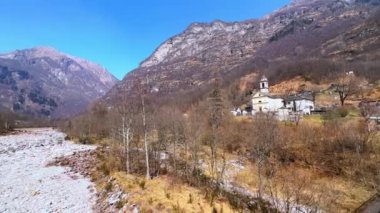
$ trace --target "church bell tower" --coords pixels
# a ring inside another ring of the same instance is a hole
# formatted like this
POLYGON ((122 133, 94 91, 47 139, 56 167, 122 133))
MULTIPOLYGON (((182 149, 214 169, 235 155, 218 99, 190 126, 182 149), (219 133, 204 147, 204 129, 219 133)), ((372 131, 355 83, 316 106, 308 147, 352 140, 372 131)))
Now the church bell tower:
POLYGON ((265 93, 265 94, 269 93, 269 88, 268 79, 264 76, 266 75, 263 75, 260 81, 260 91, 261 93, 265 93))

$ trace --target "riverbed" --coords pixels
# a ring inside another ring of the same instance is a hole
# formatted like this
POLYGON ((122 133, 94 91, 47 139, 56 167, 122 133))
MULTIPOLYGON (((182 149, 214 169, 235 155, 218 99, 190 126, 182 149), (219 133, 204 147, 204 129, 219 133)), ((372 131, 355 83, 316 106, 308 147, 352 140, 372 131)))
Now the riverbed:
POLYGON ((53 166, 48 166, 48 164, 58 157, 71 155, 75 152, 91 150, 97 148, 93 146, 75 144, 70 141, 64 140, 65 134, 51 128, 40 128, 38 129, 28 129, 18 130, 18 134, 0 136, 0 212, 91 212, 96 201, 95 190, 94 184, 87 178, 79 174, 73 174, 67 167, 53 166))

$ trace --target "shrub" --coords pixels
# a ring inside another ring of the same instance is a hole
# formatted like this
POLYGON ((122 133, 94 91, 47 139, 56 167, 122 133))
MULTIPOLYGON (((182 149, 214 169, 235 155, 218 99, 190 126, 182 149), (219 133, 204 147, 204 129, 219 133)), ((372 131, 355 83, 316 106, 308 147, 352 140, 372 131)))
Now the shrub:
POLYGON ((170 193, 169 192, 165 192, 167 193, 165 194, 167 199, 170 199, 171 197, 170 193))
POLYGON ((189 204, 193 203, 193 200, 191 192, 189 195, 189 198, 188 202, 189 204))
POLYGON ((212 213, 218 213, 217 209, 214 207, 213 208, 212 213))
POLYGON ((108 182, 105 187, 106 192, 110 192, 111 191, 113 186, 112 182, 108 182))
POLYGON ((348 109, 342 107, 342 108, 337 109, 337 114, 338 112, 339 116, 343 118, 347 116, 349 113, 348 109))
POLYGON ((176 213, 182 213, 187 212, 182 208, 181 208, 178 202, 178 200, 176 205, 173 205, 173 212, 176 213))
POLYGON ((152 205, 154 201, 152 197, 151 196, 148 200, 148 204, 151 205, 152 205))
POLYGON ((142 190, 145 190, 146 185, 146 181, 144 180, 143 179, 140 183, 139 181, 139 185, 142 190))
POLYGON ((120 209, 124 207, 125 203, 125 201, 121 200, 119 200, 116 204, 115 208, 116 207, 118 209, 120 209))
POLYGON ((105 164, 107 163, 102 163, 99 169, 104 175, 108 176, 110 173, 110 171, 107 165, 105 164))
POLYGON ((343 108, 340 108, 332 110, 327 111, 323 116, 322 115, 323 120, 333 120, 338 118, 342 118, 346 117, 349 113, 349 110, 347 108, 341 107, 343 108))
POLYGON ((79 143, 84 144, 94 144, 95 142, 95 138, 88 136, 81 136, 83 137, 79 137, 79 143))

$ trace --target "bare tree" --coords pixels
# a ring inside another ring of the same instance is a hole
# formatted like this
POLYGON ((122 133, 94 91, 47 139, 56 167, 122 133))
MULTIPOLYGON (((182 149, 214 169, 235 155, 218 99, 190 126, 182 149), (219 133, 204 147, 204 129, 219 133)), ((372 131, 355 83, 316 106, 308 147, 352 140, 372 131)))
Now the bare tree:
MULTIPOLYGON (((138 86, 139 90, 139 94, 141 103, 141 112, 143 129, 144 137, 144 146, 145 152, 146 172, 146 178, 149 179, 150 179, 150 175, 149 156, 149 152, 148 135, 147 122, 146 115, 147 117, 146 108, 146 97, 148 92, 146 86, 148 85, 143 85, 143 81, 139 81, 139 85, 138 86)), ((148 83, 147 81, 146 84, 148 83)))
POLYGON ((126 90, 123 94, 123 99, 121 104, 118 108, 118 114, 120 118, 121 116, 121 128, 118 133, 122 138, 123 148, 124 155, 126 159, 126 167, 127 173, 131 173, 130 152, 130 144, 133 137, 133 125, 136 120, 135 115, 137 111, 135 100, 133 97, 131 97, 127 99, 126 92, 126 90))
MULTIPOLYGON (((288 168, 288 171, 284 172, 278 172, 268 183, 269 187, 268 187, 271 197, 271 203, 281 212, 287 212, 285 213, 294 212, 320 212, 320 204, 322 201, 322 197, 327 201, 330 197, 320 189, 312 185, 312 181, 310 175, 304 174, 292 168, 288 168)), ((329 200, 330 202, 333 200, 329 200)))
POLYGON ((341 106, 344 106, 344 104, 347 98, 356 94, 360 91, 361 86, 361 82, 359 78, 357 77, 352 73, 345 73, 339 77, 336 84, 336 91, 339 95, 341 106))
POLYGON ((255 123, 254 128, 252 131, 252 157, 255 163, 257 171, 258 179, 258 196, 262 197, 264 187, 263 182, 263 175, 264 169, 268 162, 269 157, 270 157, 273 150, 278 139, 277 128, 278 130, 278 124, 274 116, 270 113, 260 113, 255 116, 255 123))
POLYGON ((16 117, 16 115, 9 110, 2 110, 4 111, 0 112, 0 131, 4 130, 6 131, 12 129, 14 125, 16 117))
POLYGON ((201 148, 200 141, 201 136, 206 127, 205 117, 203 113, 203 108, 198 106, 193 109, 191 113, 187 116, 186 129, 186 144, 185 148, 187 151, 187 145, 191 158, 190 163, 191 169, 190 167, 191 172, 195 172, 198 170, 199 158, 198 154, 199 154, 201 148))
POLYGON ((220 86, 220 79, 216 77, 213 88, 208 98, 209 108, 209 116, 208 123, 211 128, 211 138, 209 142, 210 152, 211 150, 210 166, 210 170, 212 175, 215 176, 218 169, 217 168, 217 163, 216 165, 218 147, 217 144, 219 140, 219 131, 222 123, 223 115, 223 101, 220 86))

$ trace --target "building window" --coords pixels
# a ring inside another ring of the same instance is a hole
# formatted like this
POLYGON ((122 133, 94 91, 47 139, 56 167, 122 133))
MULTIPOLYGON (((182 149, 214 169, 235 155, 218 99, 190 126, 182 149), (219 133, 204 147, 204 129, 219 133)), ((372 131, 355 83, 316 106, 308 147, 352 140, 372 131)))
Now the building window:
POLYGON ((265 88, 265 83, 262 83, 262 88, 265 88))

